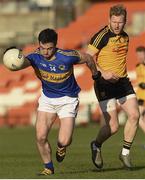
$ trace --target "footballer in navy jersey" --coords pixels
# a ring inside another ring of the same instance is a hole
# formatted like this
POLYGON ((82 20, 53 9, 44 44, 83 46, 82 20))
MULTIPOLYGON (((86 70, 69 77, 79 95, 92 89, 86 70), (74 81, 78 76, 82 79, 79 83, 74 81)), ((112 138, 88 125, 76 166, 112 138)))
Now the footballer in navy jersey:
POLYGON ((74 76, 73 71, 73 65, 78 63, 80 61, 81 57, 79 53, 75 50, 62 50, 57 48, 53 57, 49 60, 39 53, 39 48, 36 52, 29 55, 27 57, 34 69, 38 78, 41 80, 42 84, 42 88, 43 92, 47 97, 54 98, 65 96, 73 97, 77 97, 79 92, 80 92, 80 88, 77 83, 74 76))
POLYGON ((70 145, 72 141, 73 130, 75 123, 75 118, 77 114, 79 102, 78 95, 80 88, 77 83, 75 79, 73 69, 73 65, 86 63, 86 64, 91 71, 92 75, 96 77, 97 73, 98 73, 94 62, 92 57, 85 53, 81 53, 75 50, 64 50, 56 48, 57 40, 57 33, 52 29, 43 29, 39 34, 38 38, 39 44, 39 48, 35 52, 30 54, 26 56, 22 69, 32 66, 37 76, 42 82, 42 92, 40 97, 38 101, 39 105, 37 110, 36 125, 36 141, 39 152, 41 157, 44 164, 44 169, 38 175, 49 175, 54 174, 54 168, 51 153, 51 147, 48 141, 48 135, 53 123, 58 116, 60 120, 60 124, 57 142, 56 159, 59 163, 63 161, 66 153, 66 147, 70 145))

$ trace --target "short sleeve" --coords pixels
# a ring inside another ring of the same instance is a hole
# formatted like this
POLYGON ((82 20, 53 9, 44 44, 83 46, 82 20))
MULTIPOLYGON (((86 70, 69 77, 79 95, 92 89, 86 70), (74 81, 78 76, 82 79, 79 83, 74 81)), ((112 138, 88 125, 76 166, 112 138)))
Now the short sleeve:
POLYGON ((35 60, 34 56, 36 56, 34 54, 30 54, 25 57, 30 61, 30 62, 33 67, 35 64, 35 60))
POLYGON ((79 51, 75 50, 69 50, 71 51, 67 51, 66 55, 68 56, 69 54, 69 58, 71 62, 71 64, 77 64, 81 59, 81 53, 80 55, 79 51))

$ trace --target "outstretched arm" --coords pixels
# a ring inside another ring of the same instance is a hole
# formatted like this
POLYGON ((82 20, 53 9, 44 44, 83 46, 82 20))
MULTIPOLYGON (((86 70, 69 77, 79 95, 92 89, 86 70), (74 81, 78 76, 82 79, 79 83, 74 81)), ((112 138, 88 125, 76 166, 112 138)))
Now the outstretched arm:
POLYGON ((29 60, 25 57, 24 56, 25 61, 24 59, 24 63, 21 69, 24 69, 30 66, 31 66, 31 64, 29 60))
POLYGON ((86 64, 90 70, 93 76, 94 75, 98 73, 97 68, 93 59, 92 56, 86 53, 80 53, 81 58, 79 62, 77 63, 80 64, 86 63, 86 64))
POLYGON ((22 50, 19 49, 15 47, 9 47, 11 48, 7 48, 4 53, 3 58, 3 62, 6 67, 10 70, 13 71, 17 71, 28 67, 32 65, 30 63, 29 61, 23 54, 22 50))

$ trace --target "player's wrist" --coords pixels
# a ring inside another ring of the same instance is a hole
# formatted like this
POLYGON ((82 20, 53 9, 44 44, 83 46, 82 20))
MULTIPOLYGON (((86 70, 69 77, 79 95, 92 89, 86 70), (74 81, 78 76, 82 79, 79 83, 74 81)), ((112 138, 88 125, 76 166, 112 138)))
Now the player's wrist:
POLYGON ((99 71, 97 71, 97 74, 96 72, 93 76, 92 74, 92 79, 94 80, 98 80, 101 76, 101 72, 99 71))

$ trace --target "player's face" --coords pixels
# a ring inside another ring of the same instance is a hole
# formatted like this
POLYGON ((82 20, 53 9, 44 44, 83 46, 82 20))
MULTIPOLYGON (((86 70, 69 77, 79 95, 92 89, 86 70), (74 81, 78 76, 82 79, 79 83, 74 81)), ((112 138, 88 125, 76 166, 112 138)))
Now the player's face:
POLYGON ((125 19, 123 15, 118 16, 112 15, 109 22, 110 24, 110 26, 111 30, 115 33, 113 34, 117 34, 117 35, 121 33, 123 29, 126 22, 125 23, 125 19))
POLYGON ((145 52, 144 51, 140 51, 135 54, 137 54, 137 58, 140 63, 145 62, 145 52))
POLYGON ((54 55, 55 51, 55 47, 56 48, 54 44, 55 43, 48 43, 42 44, 41 42, 39 43, 40 55, 41 53, 44 57, 49 59, 50 58, 54 55))

